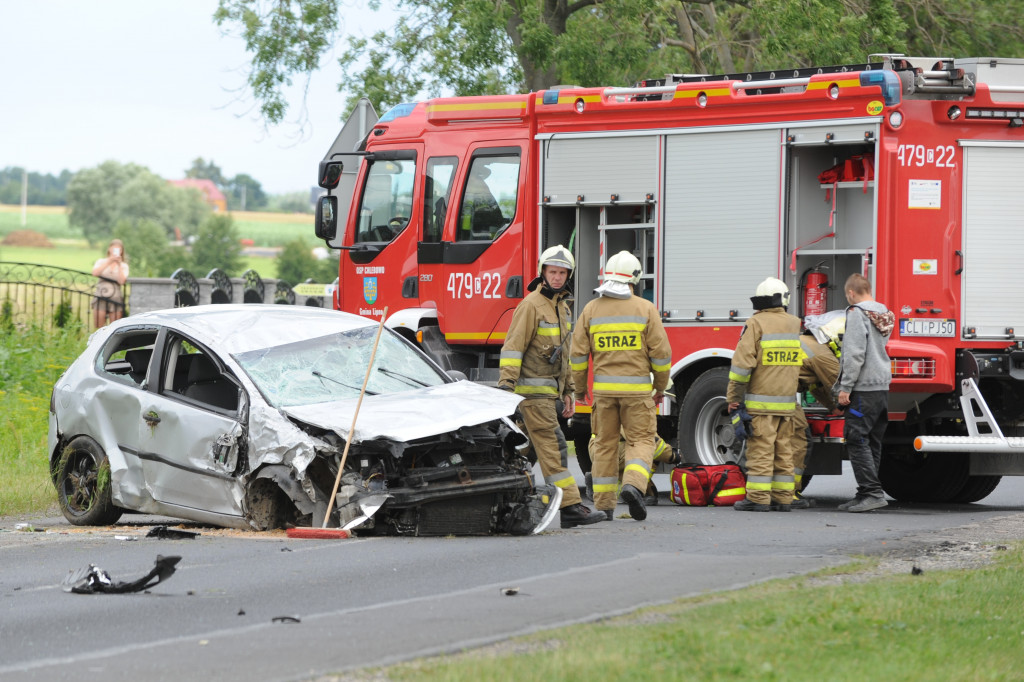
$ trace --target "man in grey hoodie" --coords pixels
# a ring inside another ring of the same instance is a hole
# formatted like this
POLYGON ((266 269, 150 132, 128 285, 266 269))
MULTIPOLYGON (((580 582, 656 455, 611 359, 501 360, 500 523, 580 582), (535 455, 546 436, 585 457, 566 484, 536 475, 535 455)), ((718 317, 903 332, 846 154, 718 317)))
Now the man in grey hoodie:
POLYGON ((845 331, 843 336, 840 377, 836 385, 838 390, 837 402, 846 411, 844 433, 849 457, 857 483, 857 493, 854 499, 840 505, 840 511, 863 512, 888 506, 878 477, 882 439, 888 422, 887 397, 891 376, 891 364, 885 348, 896 318, 884 305, 872 299, 870 282, 860 274, 853 274, 845 282, 845 294, 850 305, 847 310, 845 331))

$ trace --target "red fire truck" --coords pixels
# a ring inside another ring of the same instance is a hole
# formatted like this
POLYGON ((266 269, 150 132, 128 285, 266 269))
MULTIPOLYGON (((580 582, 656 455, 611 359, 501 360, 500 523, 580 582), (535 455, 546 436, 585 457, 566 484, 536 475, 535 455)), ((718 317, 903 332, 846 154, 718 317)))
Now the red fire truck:
MULTIPOLYGON (((717 76, 672 75, 632 87, 589 88, 567 87, 520 95, 442 98, 397 106, 377 120, 370 107, 360 105, 320 165, 320 183, 329 193, 318 202, 316 234, 342 251, 335 307, 376 318, 389 307, 388 324, 418 342, 446 367, 481 382, 496 381, 503 334, 545 247, 563 243, 576 253, 576 313, 592 298, 606 256, 626 248, 645 264, 640 293, 660 309, 673 346, 673 399, 658 418, 688 460, 714 463, 736 458, 724 400, 728 366, 758 281, 773 275, 789 283, 797 315, 845 308, 842 284, 850 273, 862 272, 900 321, 888 344, 893 378, 881 476, 887 493, 900 500, 971 502, 990 494, 1003 475, 1024 475, 1024 344, 1014 332, 1024 328, 1024 189, 1024 59, 918 59, 881 54, 880 61, 858 65, 717 76)), ((840 473, 842 427, 811 407, 817 441, 808 473, 840 473)), ((589 434, 585 404, 574 422, 580 436, 589 434)))

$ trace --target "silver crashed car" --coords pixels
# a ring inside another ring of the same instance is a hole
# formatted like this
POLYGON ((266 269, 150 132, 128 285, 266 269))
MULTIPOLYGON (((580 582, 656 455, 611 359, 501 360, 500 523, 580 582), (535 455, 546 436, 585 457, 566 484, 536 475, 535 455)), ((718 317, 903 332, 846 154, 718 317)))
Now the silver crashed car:
MULTIPOLYGON (((64 516, 75 525, 113 524, 125 510, 172 516, 213 525, 259 530, 291 526, 322 526, 379 324, 358 316, 318 308, 274 305, 209 305, 147 313, 124 318, 94 333, 85 351, 56 382, 50 402, 48 446, 52 476, 64 516)), ((453 378, 397 332, 383 330, 327 527, 350 526, 359 531, 407 535, 526 534, 544 529, 557 512, 561 496, 558 488, 534 485, 525 437, 510 418, 521 399, 509 393, 453 378)))

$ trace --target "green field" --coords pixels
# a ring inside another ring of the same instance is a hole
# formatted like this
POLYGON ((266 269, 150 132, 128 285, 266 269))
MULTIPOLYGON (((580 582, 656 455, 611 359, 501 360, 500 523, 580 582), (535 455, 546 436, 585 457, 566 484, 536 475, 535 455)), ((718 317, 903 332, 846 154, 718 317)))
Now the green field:
MULTIPOLYGON (((65 207, 28 207, 25 226, 21 226, 21 212, 18 206, 0 205, 0 237, 22 229, 35 231, 45 235, 54 243, 53 248, 0 246, 0 260, 47 265, 85 272, 91 272, 94 262, 104 254, 104 246, 90 247, 80 232, 69 227, 65 207)), ((313 234, 312 217, 307 215, 248 212, 233 213, 240 240, 252 240, 254 247, 279 247, 296 239, 302 239, 311 247, 320 243, 313 234)), ((245 256, 243 270, 254 269, 264 278, 275 278, 277 274, 274 257, 245 256)), ((206 273, 192 273, 201 276, 206 273)))
POLYGON ((21 212, 20 207, 7 205, 0 205, 0 236, 4 236, 16 230, 31 230, 44 234, 52 240, 57 239, 83 239, 82 233, 78 230, 72 230, 68 224, 68 219, 64 207, 42 207, 28 206, 25 225, 21 225, 21 212))
MULTIPOLYGON (((0 261, 19 262, 53 266, 90 273, 96 259, 102 256, 102 249, 89 248, 84 242, 57 243, 53 248, 0 246, 0 261)), ((245 256, 242 270, 253 269, 264 278, 276 278, 277 270, 275 259, 271 257, 245 256)), ((199 277, 207 273, 192 273, 199 277)))
MULTIPOLYGON (((254 246, 277 247, 299 238, 314 246, 319 242, 313 232, 313 216, 304 214, 283 214, 259 212, 236 212, 232 214, 240 239, 252 239, 254 246)), ((84 242, 84 236, 80 231, 69 227, 67 214, 64 207, 28 207, 25 226, 21 225, 21 207, 0 204, 0 238, 14 231, 25 229, 42 233, 52 240, 79 240, 84 242)))

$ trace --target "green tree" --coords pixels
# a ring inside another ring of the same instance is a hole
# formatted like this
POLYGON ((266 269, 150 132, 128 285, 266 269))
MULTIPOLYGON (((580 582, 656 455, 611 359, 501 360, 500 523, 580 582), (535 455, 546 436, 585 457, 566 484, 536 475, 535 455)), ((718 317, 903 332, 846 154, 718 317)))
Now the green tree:
POLYGON ((185 171, 185 177, 193 179, 208 179, 213 181, 222 192, 227 183, 220 168, 216 165, 212 159, 208 162, 201 157, 197 157, 193 162, 191 167, 185 171))
POLYGON ((94 245, 110 238, 115 225, 123 221, 135 226, 143 221, 150 221, 162 227, 167 235, 175 235, 175 227, 184 234, 194 234, 200 222, 210 211, 198 191, 174 187, 142 166, 108 161, 96 167, 80 171, 69 181, 67 190, 70 227, 82 229, 83 235, 94 245))
POLYGON ((316 283, 328 284, 334 281, 338 276, 339 263, 337 258, 331 257, 321 260, 314 256, 308 243, 301 239, 296 239, 285 244, 275 261, 278 279, 284 280, 293 286, 311 279, 316 283))
POLYGON ((312 253, 309 245, 302 239, 296 239, 285 244, 275 260, 277 271, 277 277, 293 285, 300 283, 311 277, 315 279, 319 271, 318 262, 312 253))
POLYGON ((240 273, 244 264, 238 231, 231 216, 220 214, 212 214, 200 225, 196 238, 191 247, 192 255, 191 263, 193 273, 198 277, 203 277, 214 268, 219 268, 231 277, 240 273))
POLYGON ((181 246, 171 246, 164 228, 152 220, 143 220, 134 222, 123 220, 115 225, 113 235, 123 242, 132 277, 167 277, 178 267, 191 268, 191 255, 181 246))
POLYGON ((268 202, 268 208, 274 211, 292 213, 312 213, 313 209, 310 192, 300 192, 295 192, 273 195, 268 202))
MULTIPOLYGON (((65 205, 67 200, 67 186, 73 175, 69 170, 63 170, 59 175, 45 174, 34 172, 27 172, 27 203, 31 205, 65 205)), ((22 167, 8 167, 0 170, 0 204, 20 204, 22 189, 22 167)))
MULTIPOLYGON (((730 73, 827 64, 862 63, 870 53, 889 52, 943 56, 1016 55, 1024 51, 1024 27, 1019 20, 1020 2, 996 3, 982 0, 618 0, 396 0, 401 17, 395 27, 366 38, 346 37, 339 88, 350 95, 367 96, 380 112, 401 101, 446 93, 465 95, 531 91, 565 83, 583 86, 624 85, 669 72, 730 73)), ((224 29, 238 28, 252 57, 249 84, 267 122, 281 122, 287 107, 280 88, 320 68, 321 57, 337 39, 342 0, 280 0, 271 4, 252 0, 220 0, 213 20, 224 29)))
POLYGON ((229 210, 258 210, 266 207, 268 199, 259 182, 247 174, 237 174, 227 183, 226 192, 229 210))

